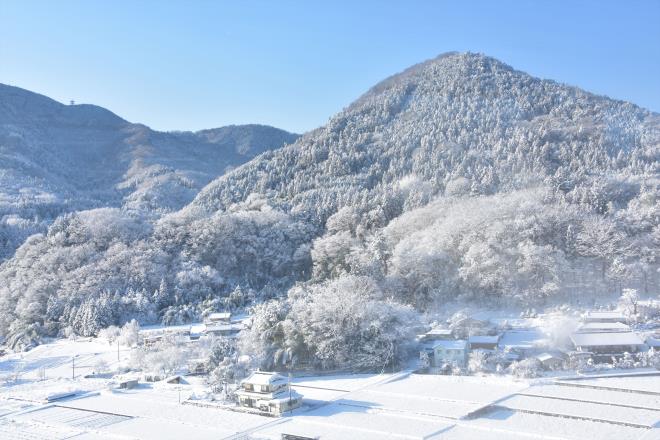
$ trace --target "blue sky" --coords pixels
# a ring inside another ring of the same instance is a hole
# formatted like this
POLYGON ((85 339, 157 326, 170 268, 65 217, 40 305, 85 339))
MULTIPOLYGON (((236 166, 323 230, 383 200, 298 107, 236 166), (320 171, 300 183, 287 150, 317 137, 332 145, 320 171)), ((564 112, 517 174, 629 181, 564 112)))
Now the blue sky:
POLYGON ((141 122, 159 130, 198 129, 244 123, 264 123, 299 132, 316 128, 378 81, 413 64, 451 50, 480 52, 500 59, 518 69, 660 111, 660 1, 439 1, 274 1, 124 1, 120 0, 56 1, 0 0, 0 81, 42 93, 65 103, 70 99, 104 106, 130 121, 141 122))

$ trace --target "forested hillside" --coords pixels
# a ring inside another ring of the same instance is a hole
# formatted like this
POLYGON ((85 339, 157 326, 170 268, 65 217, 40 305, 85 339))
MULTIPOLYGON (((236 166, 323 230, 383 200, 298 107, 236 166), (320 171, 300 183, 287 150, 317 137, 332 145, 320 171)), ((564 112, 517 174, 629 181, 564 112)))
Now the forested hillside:
POLYGON ((0 84, 0 260, 9 257, 28 236, 36 232, 44 232, 53 219, 64 213, 102 207, 122 207, 141 216, 158 217, 163 213, 178 209, 189 203, 201 188, 216 177, 265 151, 294 141, 297 136, 271 127, 255 125, 225 127, 197 132, 156 132, 143 125, 129 123, 107 110, 93 105, 64 105, 46 97, 18 88, 0 84))
POLYGON ((626 286, 647 295, 659 294, 658 252, 660 248, 660 115, 632 105, 531 76, 483 55, 450 53, 417 65, 380 83, 321 127, 281 149, 267 152, 207 185, 189 205, 152 223, 118 208, 95 210, 60 216, 45 234, 33 235, 0 270, 0 331, 16 346, 67 330, 90 335, 103 326, 135 318, 148 322, 185 322, 212 310, 256 304, 254 326, 242 339, 243 349, 258 356, 264 364, 301 359, 326 367, 362 368, 395 363, 405 351, 404 343, 423 312, 451 300, 525 306, 617 293, 626 286))

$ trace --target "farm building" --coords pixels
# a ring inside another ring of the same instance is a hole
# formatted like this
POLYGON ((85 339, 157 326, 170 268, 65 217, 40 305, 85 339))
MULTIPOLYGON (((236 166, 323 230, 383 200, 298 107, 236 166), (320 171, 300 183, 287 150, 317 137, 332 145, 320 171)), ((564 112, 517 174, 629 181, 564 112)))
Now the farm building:
POLYGON ((627 319, 622 313, 615 311, 588 311, 582 318, 583 322, 588 323, 594 322, 603 323, 627 323, 627 319))
POLYGON ((546 352, 538 355, 536 357, 541 363, 544 369, 549 370, 555 370, 559 369, 563 366, 564 360, 564 356, 554 353, 550 353, 546 352))
POLYGON ((453 333, 451 329, 445 328, 436 327, 423 334, 417 336, 419 340, 425 342, 429 341, 446 340, 450 340, 454 339, 453 333))
POLYGON ((635 353, 644 349, 644 343, 640 337, 635 332, 596 332, 588 333, 576 332, 571 335, 571 339, 577 351, 584 352, 591 352, 597 357, 604 358, 608 358, 620 356, 626 352, 631 353, 635 353))
POLYGON ((468 339, 470 350, 474 349, 497 350, 499 342, 501 338, 501 333, 496 335, 482 335, 470 336, 468 339))
POLYGON ((133 378, 129 379, 124 379, 119 382, 119 388, 122 389, 132 389, 136 387, 137 387, 139 382, 137 378, 133 378))
POLYGON ((433 354, 431 360, 432 367, 440 367, 446 364, 464 367, 467 363, 469 351, 469 347, 466 340, 452 340, 448 341, 437 341, 432 348, 433 354))
POLYGON ((628 325, 621 322, 585 322, 578 327, 577 331, 581 333, 618 332, 628 332, 632 330, 628 325))
POLYGON ((258 410, 276 415, 280 415, 287 411, 300 407, 302 403, 302 395, 289 388, 287 379, 278 373, 257 371, 241 382, 241 387, 236 393, 238 397, 240 406, 248 408, 254 408, 258 410))
POLYGON ((217 313, 212 313, 207 316, 204 320, 204 324, 214 324, 225 323, 227 324, 231 322, 231 312, 215 312, 217 313))
POLYGON ((219 323, 217 324, 207 324, 205 327, 204 333, 208 335, 222 336, 229 337, 233 337, 237 336, 240 331, 244 328, 243 324, 239 323, 219 323))

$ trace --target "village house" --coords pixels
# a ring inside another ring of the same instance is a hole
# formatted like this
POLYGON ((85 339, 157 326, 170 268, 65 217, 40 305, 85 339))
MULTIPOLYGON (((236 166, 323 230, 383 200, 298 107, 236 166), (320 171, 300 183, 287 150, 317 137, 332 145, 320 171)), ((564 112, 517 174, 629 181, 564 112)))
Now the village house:
POLYGON ((440 340, 450 340, 454 339, 453 333, 451 329, 439 327, 436 327, 423 334, 417 336, 417 339, 422 342, 428 342, 440 340))
POLYGON ((241 407, 252 408, 275 415, 280 415, 286 412, 299 407, 302 405, 302 395, 291 389, 286 378, 278 373, 257 371, 252 374, 241 382, 241 387, 236 393, 241 407))
POLYGON ((209 314, 204 320, 204 323, 208 325, 209 324, 229 324, 231 321, 231 312, 217 312, 209 314))
POLYGON ((537 360, 538 359, 545 370, 556 370, 561 369, 564 363, 565 357, 562 355, 555 353, 544 352, 536 356, 537 360))
POLYGON ((481 335, 469 336, 468 341, 470 350, 478 349, 489 350, 497 350, 501 338, 501 334, 496 335, 481 335))
POLYGON ((242 323, 219 323, 215 324, 206 324, 204 330, 204 334, 211 335, 229 337, 236 337, 238 334, 244 327, 242 323))
POLYGON ((615 311, 589 311, 582 317, 582 321, 586 323, 598 322, 599 323, 615 323, 617 322, 621 323, 626 324, 628 320, 621 312, 615 311))
POLYGON ((446 341, 438 341, 433 345, 432 349, 431 366, 436 367, 443 367, 445 364, 460 367, 465 367, 467 364, 469 349, 468 342, 465 340, 448 340, 446 341))
POLYGON ((613 357, 619 357, 626 353, 635 353, 643 350, 645 346, 640 336, 633 332, 591 332, 587 333, 579 332, 571 334, 571 340, 578 352, 591 352, 597 360, 609 360, 613 357))
POLYGON ((630 332, 631 328, 626 324, 616 321, 618 322, 586 322, 582 324, 578 327, 577 332, 584 333, 589 333, 620 332, 630 332))

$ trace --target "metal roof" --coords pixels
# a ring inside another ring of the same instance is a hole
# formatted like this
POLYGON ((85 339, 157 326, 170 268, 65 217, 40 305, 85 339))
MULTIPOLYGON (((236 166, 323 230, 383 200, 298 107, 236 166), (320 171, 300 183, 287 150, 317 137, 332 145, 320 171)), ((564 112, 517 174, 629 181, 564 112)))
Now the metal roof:
POLYGON ((630 331, 630 327, 624 323, 618 322, 590 322, 582 324, 578 329, 578 332, 585 333, 583 332, 616 331, 622 331, 626 332, 630 331))
POLYGON ((643 342, 639 335, 633 332, 595 332, 591 333, 574 333, 571 335, 571 339, 576 347, 595 346, 608 346, 631 345, 643 345, 643 342))

